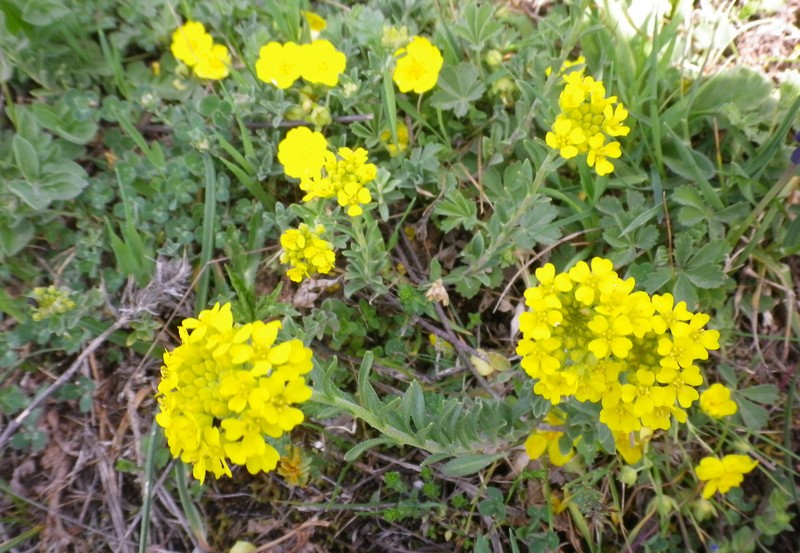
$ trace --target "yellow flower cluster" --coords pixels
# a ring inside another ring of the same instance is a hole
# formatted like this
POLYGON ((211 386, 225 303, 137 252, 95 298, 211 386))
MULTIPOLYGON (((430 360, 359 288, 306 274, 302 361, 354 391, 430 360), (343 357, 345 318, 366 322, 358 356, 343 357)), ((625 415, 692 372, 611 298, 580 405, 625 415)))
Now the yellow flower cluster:
POLYGON ((404 93, 411 91, 419 94, 432 89, 436 85, 443 62, 441 51, 426 38, 418 36, 414 36, 406 47, 398 49, 395 53, 397 60, 393 75, 393 80, 397 85, 399 90, 404 93))
POLYGON ((397 145, 394 144, 391 129, 386 129, 381 132, 380 138, 381 142, 386 148, 392 157, 395 157, 408 149, 410 136, 408 126, 404 123, 402 123, 397 126, 397 145))
POLYGON ((234 325, 230 304, 217 304, 211 309, 202 311, 197 318, 186 318, 178 329, 181 345, 165 353, 157 395, 160 408, 155 420, 163 428, 172 455, 193 466, 193 476, 203 482, 208 470, 218 478, 223 475, 232 476, 229 464, 244 465, 251 474, 274 469, 280 457, 278 451, 264 437, 277 438, 305 420, 303 413, 293 405, 307 400, 313 395, 303 376, 312 369, 312 352, 296 339, 276 344, 280 321, 266 323, 259 321, 242 325, 234 325))
POLYGON ((696 476, 700 480, 706 482, 702 494, 705 499, 712 497, 717 490, 723 495, 734 487, 739 487, 743 481, 744 475, 750 472, 758 465, 758 461, 744 455, 726 455, 721 459, 711 456, 703 458, 695 469, 696 476))
POLYGON ((626 136, 631 129, 623 124, 629 113, 621 103, 617 103, 617 96, 606 97, 606 91, 603 83, 583 74, 583 68, 564 75, 564 88, 559 97, 559 105, 561 112, 555 119, 551 132, 546 133, 546 142, 548 146, 558 151, 563 158, 570 159, 581 154, 587 154, 587 164, 595 169, 596 173, 601 176, 611 173, 614 169, 614 164, 609 160, 621 157, 620 143, 616 141, 609 141, 609 137, 626 136))
POLYGON ((525 291, 526 305, 531 309, 520 316, 521 339, 516 350, 522 357, 521 367, 536 381, 534 392, 555 404, 573 395, 580 402, 602 402, 600 421, 607 425, 618 440, 626 443, 642 428, 669 429, 672 415, 680 422, 686 421, 686 409, 699 397, 696 388, 704 381, 694 360, 708 359, 708 350, 719 349, 719 331, 704 329, 710 316, 688 312, 684 302, 675 303, 671 294, 649 296, 646 292, 634 291, 634 278, 623 280, 616 273, 610 260, 595 257, 590 264, 581 261, 568 271, 556 275, 553 264, 547 264, 534 272, 540 284, 525 291))
POLYGON ((278 146, 278 159, 283 164, 286 175, 300 179, 300 189, 306 193, 302 201, 309 201, 315 198, 329 198, 336 197, 339 205, 347 209, 347 215, 356 216, 363 214, 362 205, 373 201, 367 185, 373 181, 377 175, 377 167, 368 161, 368 152, 361 147, 354 150, 345 147, 337 149, 338 157, 327 149, 327 142, 321 133, 312 131, 304 127, 290 130, 278 146))
POLYGON ((309 277, 313 274, 319 273, 326 274, 331 271, 335 263, 335 254, 331 243, 325 241, 321 237, 325 229, 322 225, 317 225, 313 231, 305 223, 301 223, 297 229, 289 229, 281 235, 280 240, 283 251, 280 257, 281 263, 292 265, 286 274, 293 282, 301 282, 304 277, 309 277))
POLYGON ((36 303, 36 307, 32 309, 31 319, 38 322, 73 310, 76 306, 75 302, 70 298, 71 292, 67 289, 51 285, 47 287, 37 287, 33 289, 32 296, 36 303))
POLYGON ((214 43, 211 35, 207 33, 202 23, 189 21, 174 32, 172 36, 171 51, 175 58, 192 68, 196 76, 200 78, 214 80, 221 80, 229 75, 231 60, 229 52, 226 46, 214 43))
POLYGON ((329 40, 319 39, 307 44, 299 45, 293 42, 283 44, 276 42, 270 42, 260 49, 259 57, 256 63, 256 74, 259 79, 282 89, 286 89, 292 86, 296 80, 301 77, 309 83, 321 84, 331 87, 336 86, 339 81, 339 75, 344 71, 346 64, 346 56, 335 48, 329 40))

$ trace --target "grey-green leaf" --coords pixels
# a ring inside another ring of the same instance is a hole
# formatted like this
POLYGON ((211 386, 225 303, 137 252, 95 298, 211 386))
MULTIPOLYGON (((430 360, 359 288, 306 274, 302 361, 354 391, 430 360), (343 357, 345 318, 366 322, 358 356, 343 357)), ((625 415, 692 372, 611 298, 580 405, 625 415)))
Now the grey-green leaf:
POLYGON ((442 109, 451 110, 459 117, 466 115, 471 105, 481 98, 486 88, 477 68, 465 61, 456 66, 447 66, 442 69, 438 82, 438 88, 431 98, 431 105, 442 109))
POLYGON ((34 147, 28 140, 17 134, 12 138, 12 148, 17 166, 27 181, 33 182, 38 178, 40 171, 40 164, 39 157, 34 147))
POLYGON ((503 454, 470 454, 457 457, 446 463, 442 466, 441 470, 444 475, 451 477, 459 477, 473 474, 478 472, 492 463, 503 457, 503 454))

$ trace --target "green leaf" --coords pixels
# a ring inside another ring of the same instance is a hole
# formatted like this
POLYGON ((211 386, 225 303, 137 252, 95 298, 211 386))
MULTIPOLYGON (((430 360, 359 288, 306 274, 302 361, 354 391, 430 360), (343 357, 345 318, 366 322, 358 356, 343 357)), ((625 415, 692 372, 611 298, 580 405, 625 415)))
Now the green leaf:
POLYGON ((401 404, 404 414, 409 414, 415 425, 418 430, 425 428, 427 421, 427 416, 425 408, 425 400, 423 391, 418 381, 414 380, 404 394, 402 400, 401 404))
POLYGON ((357 381, 358 394, 361 402, 364 407, 376 414, 385 406, 378 396, 369 380, 369 375, 374 359, 373 352, 369 350, 365 352, 359 371, 357 381))
POLYGON ((22 16, 25 21, 35 26, 46 26, 63 19, 71 13, 70 8, 61 1, 57 0, 28 0, 23 9, 22 16))
POLYGON ((467 41, 470 48, 477 52, 481 51, 489 40, 503 30, 503 24, 494 17, 494 10, 493 3, 482 3, 479 8, 475 3, 471 3, 466 6, 463 12, 463 21, 458 24, 454 29, 455 33, 467 41))
POLYGON ((344 460, 347 462, 352 462, 368 450, 381 445, 393 444, 391 439, 384 437, 380 437, 371 439, 358 443, 344 454, 344 460))
POLYGON ((689 234, 684 233, 679 235, 675 241, 674 254, 676 264, 680 267, 685 267, 691 257, 692 253, 693 239, 689 234))
POLYGON ((492 463, 503 457, 503 454, 470 454, 460 456, 446 463, 441 467, 441 471, 445 476, 452 477, 458 477, 470 475, 478 472, 492 463))
POLYGON ((32 239, 35 232, 35 228, 32 222, 26 219, 22 219, 13 225, 0 224, 0 255, 1 260, 3 256, 10 257, 16 254, 24 248, 32 239))
POLYGON ((692 260, 688 266, 696 265, 701 266, 708 264, 721 264, 731 249, 726 240, 721 239, 713 240, 706 244, 701 248, 692 256, 692 260))
POLYGON ((690 309, 697 304, 698 300, 697 293, 691 282, 685 274, 679 274, 675 282, 672 293, 676 301, 685 301, 690 309))
POLYGON ((434 209, 434 214, 444 217, 439 227, 444 231, 448 232, 460 225, 464 227, 468 231, 473 229, 478 223, 477 214, 477 208, 475 202, 467 197, 462 191, 455 191, 455 192, 445 195, 444 199, 436 203, 434 209))
POLYGON ((699 288, 708 289, 716 288, 722 286, 726 279, 726 275, 719 267, 709 264, 700 266, 687 268, 683 273, 693 285, 699 288))
POLYGON ((692 115, 706 114, 717 115, 724 104, 730 103, 736 105, 741 111, 751 111, 756 110, 769 98, 773 87, 769 79, 761 72, 745 67, 736 67, 718 72, 712 76, 702 85, 691 106, 692 115))
POLYGON ((458 118, 466 115, 471 105, 481 98, 486 88, 476 67, 464 61, 457 66, 447 66, 443 68, 440 74, 437 88, 430 100, 431 105, 446 110, 452 110, 458 118))
POLYGON ((17 133, 12 139, 12 149, 15 159, 16 164, 19 169, 26 180, 32 183, 37 179, 40 173, 40 166, 39 157, 33 145, 27 140, 17 133))
POLYGON ((771 384, 762 384, 739 390, 734 393, 739 396, 744 397, 751 401, 768 405, 774 405, 778 397, 778 390, 776 386, 771 384))
POLYGON ((6 184, 9 190, 15 194, 32 208, 37 211, 43 210, 50 204, 52 200, 45 190, 37 183, 19 179, 15 179, 7 182, 6 184))
POLYGON ((32 105, 30 109, 39 124, 68 141, 76 144, 83 145, 91 141, 96 134, 98 126, 92 119, 77 119, 66 105, 62 104, 56 107, 40 103, 32 105))
POLYGON ((747 428, 754 432, 758 431, 765 426, 768 420, 768 413, 766 409, 742 397, 737 397, 736 401, 738 408, 738 412, 742 420, 747 428))

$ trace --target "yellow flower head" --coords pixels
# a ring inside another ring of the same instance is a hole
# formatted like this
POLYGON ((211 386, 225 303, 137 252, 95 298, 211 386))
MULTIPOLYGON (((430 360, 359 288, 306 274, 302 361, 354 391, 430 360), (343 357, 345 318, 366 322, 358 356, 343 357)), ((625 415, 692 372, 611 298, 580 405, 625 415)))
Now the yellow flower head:
POLYGON ((313 230, 302 222, 297 229, 289 229, 282 234, 280 240, 283 251, 280 257, 281 263, 291 265, 286 274, 293 282, 300 282, 305 278, 318 273, 327 274, 333 269, 335 262, 335 255, 332 244, 320 238, 326 229, 320 224, 313 230))
POLYGON ((735 414, 737 411, 737 405, 731 398, 731 390, 722 384, 716 383, 710 386, 707 390, 700 394, 700 406, 703 411, 710 416, 718 419, 735 414))
POLYGON ((278 145, 278 159, 284 167, 285 174, 290 177, 299 178, 307 178, 319 175, 322 168, 327 150, 327 141, 321 133, 312 131, 305 127, 299 127, 289 131, 284 139, 278 145))
POLYGON ((381 132, 380 139, 392 157, 394 157, 408 148, 409 142, 409 131, 407 125, 403 124, 399 124, 397 127, 397 146, 392 141, 392 134, 390 129, 386 129, 381 132))
POLYGON ((261 81, 271 84, 281 89, 289 88, 301 76, 301 47, 291 41, 283 44, 273 41, 262 47, 259 52, 259 57, 256 63, 256 74, 261 81))
POLYGON ((75 302, 70 298, 71 293, 69 289, 58 287, 51 285, 47 287, 38 287, 33 289, 32 296, 36 302, 37 306, 33 308, 31 318, 35 321, 41 321, 73 310, 76 306, 75 302))
POLYGON ((744 475, 750 472, 758 465, 757 461, 745 455, 726 455, 721 460, 715 457, 704 457, 695 469, 695 474, 699 480, 706 482, 703 491, 703 498, 707 499, 711 497, 718 491, 722 494, 726 493, 732 488, 740 486, 744 479, 744 475))
MULTIPOLYGON (((558 273, 552 264, 546 264, 534 271, 538 284, 525 291, 525 304, 528 309, 519 316, 520 339, 515 350, 522 357, 521 368, 535 381, 534 392, 554 404, 573 396, 579 401, 602 403, 599 420, 618 436, 641 430, 669 429, 673 420, 685 423, 687 410, 699 396, 697 389, 704 382, 696 361, 708 358, 708 350, 719 348, 719 332, 704 328, 710 319, 707 315, 688 312, 683 301, 674 306, 674 298, 669 294, 651 297, 643 291, 635 291, 634 278, 621 279, 610 260, 596 257, 589 262, 580 261, 567 271, 558 273)), ((619 450, 624 457, 632 459, 641 454, 639 446, 622 444, 619 450)))
POLYGON ((330 41, 321 39, 301 47, 300 73, 303 78, 310 83, 321 84, 332 87, 338 84, 340 74, 344 71, 346 64, 346 56, 334 48, 330 41))
POLYGON ((347 208, 348 215, 357 216, 363 213, 362 205, 372 202, 372 197, 367 185, 373 181, 377 175, 377 167, 373 164, 368 162, 368 152, 361 147, 354 150, 344 147, 338 150, 338 157, 331 152, 326 152, 324 156, 323 173, 301 179, 300 188, 307 193, 302 201, 309 201, 315 198, 329 198, 336 197, 340 206, 347 208))
POLYGON ((547 145, 557 150, 564 159, 570 159, 582 154, 587 154, 586 162, 601 176, 611 173, 614 169, 613 163, 608 160, 619 158, 621 154, 620 144, 615 141, 608 141, 609 137, 626 136, 631 129, 623 124, 629 113, 615 96, 607 97, 603 83, 583 74, 582 69, 566 74, 563 78, 564 86, 558 102, 561 113, 555 119, 552 129, 546 136, 547 145))
POLYGON ((214 44, 210 50, 200 56, 193 68, 195 74, 200 78, 214 80, 219 80, 223 79, 229 75, 230 71, 231 60, 229 51, 226 46, 218 44, 214 44))
POLYGON ((298 340, 276 343, 280 322, 264 323, 260 321, 243 325, 234 324, 231 305, 217 303, 212 309, 204 310, 195 318, 186 318, 178 329, 181 345, 165 353, 157 395, 160 409, 155 421, 164 429, 171 455, 193 465, 193 476, 202 482, 209 471, 217 477, 232 475, 230 464, 244 465, 251 474, 274 469, 280 456, 266 437, 277 438, 304 420, 302 412, 293 405, 307 400, 312 394, 303 377, 312 369, 312 352, 298 340))
POLYGON ((397 85, 400 92, 411 92, 422 93, 432 89, 436 84, 443 62, 443 58, 439 49, 426 38, 415 35, 407 46, 398 50, 394 56, 398 58, 393 75, 393 80, 397 85))
POLYGON ((207 33, 202 23, 193 21, 189 21, 175 31, 172 36, 172 41, 170 49, 175 58, 191 67, 198 63, 212 48, 213 40, 210 34, 207 33))

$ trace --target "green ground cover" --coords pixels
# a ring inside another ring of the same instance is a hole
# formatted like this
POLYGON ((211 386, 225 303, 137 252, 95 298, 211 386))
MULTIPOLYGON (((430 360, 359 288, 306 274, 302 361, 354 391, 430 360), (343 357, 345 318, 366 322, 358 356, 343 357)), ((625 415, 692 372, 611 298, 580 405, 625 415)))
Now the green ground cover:
POLYGON ((793 552, 799 549, 800 414, 797 408, 800 270, 800 53, 793 24, 785 23, 770 56, 754 54, 769 36, 747 34, 786 19, 794 2, 447 2, 440 0, 333 1, 0 0, 0 453, 0 551, 276 551, 793 552))

